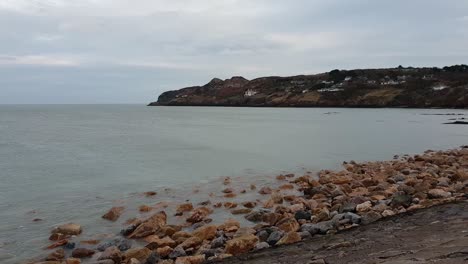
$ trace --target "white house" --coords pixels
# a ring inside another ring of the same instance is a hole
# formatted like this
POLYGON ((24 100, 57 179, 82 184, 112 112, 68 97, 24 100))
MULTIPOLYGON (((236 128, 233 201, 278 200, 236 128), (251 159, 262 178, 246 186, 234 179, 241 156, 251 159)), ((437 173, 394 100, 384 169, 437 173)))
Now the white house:
POLYGON ((249 89, 245 92, 244 96, 246 97, 250 97, 256 95, 258 92, 254 90, 250 89, 249 89))

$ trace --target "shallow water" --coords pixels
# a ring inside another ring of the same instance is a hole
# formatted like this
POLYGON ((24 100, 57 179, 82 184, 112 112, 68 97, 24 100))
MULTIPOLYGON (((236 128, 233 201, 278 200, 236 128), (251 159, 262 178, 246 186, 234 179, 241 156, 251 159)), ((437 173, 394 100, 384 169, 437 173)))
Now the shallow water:
MULTIPOLYGON (((285 171, 299 173, 339 167, 343 160, 376 160, 391 159, 394 154, 408 154, 421 152, 427 149, 444 149, 457 147, 468 142, 468 125, 441 125, 454 116, 432 115, 442 113, 460 113, 468 115, 467 110, 374 109, 292 108, 219 108, 197 107, 150 107, 131 105, 2 105, 0 112, 0 262, 15 263, 43 252, 50 229, 57 224, 73 221, 81 224, 85 231, 83 238, 96 234, 115 233, 122 227, 121 222, 111 223, 99 218, 110 206, 119 205, 134 208, 144 203, 153 205, 163 201, 180 202, 188 199, 197 202, 209 199, 209 192, 220 190, 222 176, 233 176, 236 189, 246 188, 251 183, 261 184, 269 181, 270 177, 285 171), (158 196, 146 199, 139 193, 157 189, 158 196), (31 222, 40 217, 43 221, 31 222), (201 189, 197 194, 192 189, 201 189)), ((135 210, 127 210, 124 218, 139 215, 135 210)))

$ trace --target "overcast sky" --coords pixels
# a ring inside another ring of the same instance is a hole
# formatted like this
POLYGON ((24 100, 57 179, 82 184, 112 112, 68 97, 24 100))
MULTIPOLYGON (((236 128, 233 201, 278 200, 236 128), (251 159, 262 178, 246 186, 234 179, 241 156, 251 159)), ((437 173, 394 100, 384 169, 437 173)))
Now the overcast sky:
POLYGON ((406 66, 439 66, 468 63, 468 0, 239 0, 0 0, 0 103, 145 103, 155 100, 161 92, 188 86, 205 84, 214 77, 228 78, 234 75, 241 75, 249 79, 269 75, 292 75, 318 73, 337 68, 342 69, 406 66))

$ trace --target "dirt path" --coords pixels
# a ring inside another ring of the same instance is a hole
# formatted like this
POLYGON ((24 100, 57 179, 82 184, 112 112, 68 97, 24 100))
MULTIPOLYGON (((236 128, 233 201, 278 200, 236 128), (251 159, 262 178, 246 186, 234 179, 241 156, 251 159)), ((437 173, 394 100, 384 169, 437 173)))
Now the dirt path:
POLYGON ((325 263, 329 264, 342 263, 384 263, 388 264, 409 263, 448 263, 452 264, 463 263, 468 263, 468 201, 436 206, 410 213, 396 216, 379 221, 366 226, 362 226, 333 235, 317 237, 292 245, 268 249, 263 251, 227 259, 222 263, 325 263))

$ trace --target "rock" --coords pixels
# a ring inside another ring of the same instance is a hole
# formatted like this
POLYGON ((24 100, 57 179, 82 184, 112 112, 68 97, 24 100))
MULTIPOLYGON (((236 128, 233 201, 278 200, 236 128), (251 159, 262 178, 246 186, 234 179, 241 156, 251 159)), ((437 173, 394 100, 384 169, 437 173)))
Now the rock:
POLYGON ((267 194, 271 194, 272 192, 271 188, 267 187, 263 187, 259 190, 259 194, 265 195, 267 194))
POLYGON ((213 225, 207 225, 209 226, 204 226, 197 229, 192 233, 192 236, 197 237, 202 240, 211 240, 216 236, 217 226, 213 225))
POLYGON ((77 248, 72 251, 72 257, 77 258, 83 258, 92 257, 90 256, 94 255, 95 251, 90 249, 84 248, 77 248))
POLYGON ((149 197, 157 195, 157 192, 151 191, 146 192, 142 193, 147 197, 149 197))
POLYGON ((212 213, 212 210, 206 207, 199 207, 193 211, 189 218, 187 218, 187 222, 193 223, 197 223, 203 221, 203 219, 207 216, 212 213))
POLYGON ((65 258, 65 251, 62 249, 57 249, 57 250, 51 253, 46 257, 46 261, 59 261, 65 258))
POLYGON ((250 201, 242 203, 243 206, 247 208, 250 208, 251 209, 256 207, 257 205, 257 203, 252 201, 250 201))
POLYGON ((182 228, 181 226, 169 225, 165 225, 161 227, 155 234, 160 237, 168 236, 172 236, 175 233, 181 230, 182 228))
POLYGON ((295 243, 301 241, 301 237, 299 233, 295 232, 288 232, 278 241, 276 245, 282 245, 295 243))
POLYGON ((235 208, 239 205, 237 203, 231 202, 226 202, 222 205, 226 208, 229 209, 235 208))
POLYGON ((279 231, 273 231, 269 236, 266 241, 269 245, 273 246, 274 245, 283 237, 284 233, 285 232, 279 231))
POLYGON ((279 189, 284 190, 292 190, 294 189, 294 185, 290 184, 284 184, 280 186, 279 185, 279 189))
POLYGON ((165 225, 166 225, 166 221, 167 217, 165 212, 163 211, 162 211, 155 214, 146 220, 137 227, 129 236, 129 238, 142 238, 153 234, 160 228, 165 225))
POLYGON ((162 258, 166 258, 167 257, 173 252, 173 248, 169 247, 170 246, 166 246, 164 247, 158 248, 156 251, 158 255, 162 257, 162 258))
POLYGON ((306 220, 310 220, 312 215, 311 214, 310 212, 302 211, 297 211, 294 216, 296 220, 300 220, 302 219, 306 220))
POLYGON ((302 240, 308 239, 312 237, 312 236, 309 232, 305 231, 301 232, 299 232, 299 234, 302 240))
POLYGON ((64 248, 69 249, 74 249, 75 247, 75 243, 73 242, 67 242, 64 246, 64 248))
POLYGON ((115 246, 111 246, 106 249, 105 250, 99 257, 98 260, 102 260, 109 259, 113 260, 116 263, 120 263, 122 260, 122 254, 119 249, 115 246))
POLYGON ((167 236, 161 239, 157 238, 153 239, 152 240, 149 244, 144 247, 146 247, 152 250, 154 250, 158 248, 167 246, 172 247, 176 246, 177 243, 172 239, 169 237, 167 236))
POLYGON ((282 204, 283 202, 283 197, 281 193, 277 192, 273 192, 271 195, 271 200, 276 204, 282 204))
POLYGON ((315 222, 319 222, 329 220, 330 218, 330 213, 328 209, 326 208, 322 208, 318 213, 318 214, 314 216, 315 218, 315 222))
MULTIPOLYGON (((149 255, 146 259, 144 263, 145 264, 158 264, 160 260, 160 257, 158 253, 153 251, 149 255)), ((134 260, 139 261, 134 258, 131 259, 134 260)))
POLYGON ((267 230, 260 230, 256 235, 259 239, 262 242, 268 241, 267 240, 270 234, 267 230))
POLYGON ((71 223, 67 224, 61 225, 52 230, 52 233, 60 233, 64 235, 77 235, 81 234, 82 230, 81 226, 77 224, 71 223))
POLYGON ((344 219, 348 219, 351 223, 356 224, 360 224, 362 219, 361 216, 358 215, 350 212, 346 213, 343 216, 344 219))
POLYGON ((232 193, 235 191, 231 188, 227 188, 223 190, 222 191, 222 192, 227 194, 228 193, 232 193))
POLYGON ((153 208, 149 206, 145 205, 142 205, 139 207, 139 211, 144 213, 145 212, 150 212, 153 208))
POLYGON ((231 214, 235 215, 246 214, 250 213, 252 210, 253 209, 245 208, 241 208, 239 209, 235 209, 231 210, 231 214))
POLYGON ((240 222, 234 219, 227 219, 223 224, 218 227, 219 230, 222 230, 226 232, 233 232, 237 231, 240 227, 240 222))
POLYGON ((257 244, 254 249, 256 250, 254 251, 257 251, 269 248, 271 246, 266 242, 261 242, 257 244))
POLYGON ((54 233, 49 236, 49 240, 53 241, 57 241, 65 239, 70 237, 69 235, 65 235, 61 233, 54 233))
POLYGON ((223 195, 225 196, 223 197, 228 198, 233 198, 237 196, 235 193, 228 193, 223 195))
POLYGON ((369 211, 372 207, 372 202, 368 201, 357 205, 356 207, 356 211, 359 212, 365 212, 369 211))
POLYGON ((133 258, 134 258, 141 262, 145 262, 148 258, 152 252, 151 250, 145 247, 140 247, 142 248, 133 248, 126 251, 123 255, 123 259, 125 260, 129 260, 133 258))
POLYGON ((254 235, 246 235, 244 236, 238 237, 231 240, 227 241, 226 246, 226 253, 234 255, 237 255, 249 252, 250 250, 254 249, 254 248, 258 241, 258 238, 254 235))
POLYGON ((382 214, 381 216, 378 212, 372 211, 371 211, 364 213, 362 216, 362 220, 361 220, 363 224, 368 224, 376 221, 382 218, 382 214))
POLYGON ((177 231, 179 232, 174 233, 171 238, 177 242, 179 244, 181 243, 192 236, 190 233, 183 231, 177 231))
POLYGON ((256 233, 256 230, 252 228, 248 227, 242 227, 238 229, 234 235, 234 237, 240 237, 248 235, 251 235, 256 233))
POLYGON ((198 256, 193 256, 179 257, 176 259, 175 264, 200 264, 204 262, 205 260, 205 255, 196 255, 198 256))
POLYGON ((316 224, 305 224, 300 227, 300 231, 309 233, 310 235, 314 235, 320 232, 320 229, 318 225, 316 224))
POLYGON ((69 242, 68 239, 64 239, 62 240, 56 241, 56 242, 52 244, 47 246, 46 249, 52 249, 62 246, 66 245, 69 242))
POLYGON ((257 187, 253 184, 251 184, 250 187, 251 190, 255 190, 256 188, 257 187))
POLYGON ((81 260, 77 258, 68 258, 65 260, 65 264, 81 264, 81 260))
POLYGON ((452 196, 453 195, 449 192, 445 191, 441 189, 431 189, 428 193, 428 197, 431 199, 435 199, 448 198, 452 196))
POLYGON ((290 232, 294 231, 294 232, 299 230, 300 226, 296 219, 292 218, 287 218, 280 220, 276 225, 279 229, 285 232, 290 232))
POLYGON ((178 246, 182 247, 185 250, 189 248, 198 248, 202 243, 204 241, 197 237, 191 237, 187 239, 186 240, 178 246))
POLYGON ((280 180, 286 180, 286 177, 283 175, 279 175, 275 177, 277 178, 275 179, 280 180))
POLYGON ((124 210, 124 207, 112 207, 107 213, 102 216, 102 218, 111 221, 116 221, 120 216, 124 210))
POLYGON ((218 237, 212 240, 211 244, 211 248, 216 249, 214 248, 219 248, 224 247, 224 246, 226 242, 226 238, 223 236, 219 236, 221 237, 218 237))
POLYGON ((401 206, 406 207, 410 206, 412 201, 412 197, 411 195, 403 194, 395 194, 392 199, 391 204, 394 207, 399 207, 401 206))
POLYGON ((192 203, 186 203, 178 205, 177 209, 176 210, 177 213, 181 213, 188 212, 192 210, 193 210, 193 206, 192 203))
POLYGON ((185 256, 187 255, 183 248, 179 246, 178 246, 169 254, 169 258, 174 259, 180 257, 185 256))
POLYGON ((165 259, 163 260, 159 260, 161 261, 157 264, 174 264, 175 263, 174 260, 170 259, 165 259))
MULTIPOLYGON (((140 264, 142 263, 138 260, 134 258, 133 258, 129 260, 128 263, 129 264, 140 264)), ((144 263, 146 264, 150 264, 150 263, 144 263)), ((153 263, 155 264, 157 263, 153 263)), ((152 263, 151 264, 154 264, 152 263)))
POLYGON ((387 217, 395 215, 395 213, 391 210, 385 210, 382 212, 382 216, 385 217, 387 217))

